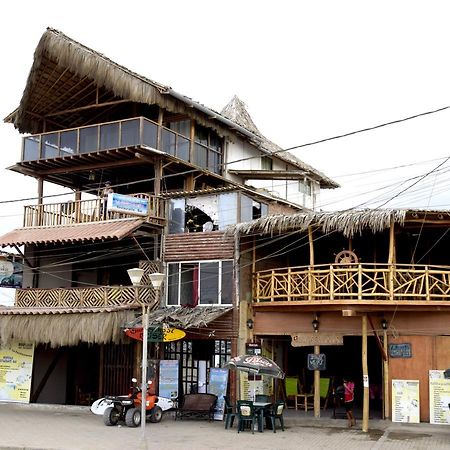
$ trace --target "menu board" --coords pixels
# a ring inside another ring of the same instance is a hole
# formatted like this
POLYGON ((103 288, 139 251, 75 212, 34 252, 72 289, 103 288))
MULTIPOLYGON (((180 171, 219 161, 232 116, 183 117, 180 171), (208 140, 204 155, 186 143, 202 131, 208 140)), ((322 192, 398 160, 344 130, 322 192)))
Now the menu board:
POLYGON ((440 370, 429 370, 429 389, 430 411, 430 424, 441 424, 450 425, 450 379, 444 378, 444 371, 440 370))
POLYGON ((392 422, 416 423, 420 422, 419 384, 419 380, 392 380, 392 422))
POLYGON ((179 364, 178 360, 160 360, 159 387, 159 396, 166 398, 178 398, 179 380, 179 364))
POLYGON ((214 420, 223 420, 224 414, 225 404, 224 397, 227 393, 228 375, 228 369, 216 368, 211 368, 210 371, 209 378, 208 393, 215 394, 217 397, 217 401, 214 413, 214 420))
POLYGON ((34 351, 34 344, 29 344, 13 342, 8 345, 4 345, 0 347, 0 400, 4 401, 28 403, 30 398, 31 382, 34 351))

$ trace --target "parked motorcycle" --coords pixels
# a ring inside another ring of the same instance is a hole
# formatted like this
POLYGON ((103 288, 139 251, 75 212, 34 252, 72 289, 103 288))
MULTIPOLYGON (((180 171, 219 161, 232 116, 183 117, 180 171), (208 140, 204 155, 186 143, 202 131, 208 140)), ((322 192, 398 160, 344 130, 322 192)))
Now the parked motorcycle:
MULTIPOLYGON (((103 415, 104 423, 108 426, 115 426, 121 421, 125 423, 128 427, 138 427, 141 423, 141 412, 142 390, 137 384, 136 378, 133 378, 129 394, 124 396, 106 396, 101 402, 104 407, 103 415)), ((161 421, 163 413, 162 408, 157 404, 159 399, 156 395, 150 395, 147 391, 146 406, 146 419, 153 423, 157 423, 161 421)))

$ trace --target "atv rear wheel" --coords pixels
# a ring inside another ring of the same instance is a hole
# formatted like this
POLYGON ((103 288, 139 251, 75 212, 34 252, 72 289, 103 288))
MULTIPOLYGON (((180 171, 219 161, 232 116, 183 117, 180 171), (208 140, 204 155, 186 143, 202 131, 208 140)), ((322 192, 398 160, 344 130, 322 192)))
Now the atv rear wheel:
POLYGON ((118 409, 114 407, 109 407, 104 411, 103 416, 104 422, 106 426, 114 426, 118 424, 120 416, 120 413, 118 409))
POLYGON ((155 423, 159 423, 162 419, 163 413, 162 409, 158 406, 154 406, 154 407, 150 416, 150 422, 155 423))
POLYGON ((141 411, 137 408, 131 408, 126 412, 125 419, 125 424, 129 427, 138 427, 141 423, 141 411))

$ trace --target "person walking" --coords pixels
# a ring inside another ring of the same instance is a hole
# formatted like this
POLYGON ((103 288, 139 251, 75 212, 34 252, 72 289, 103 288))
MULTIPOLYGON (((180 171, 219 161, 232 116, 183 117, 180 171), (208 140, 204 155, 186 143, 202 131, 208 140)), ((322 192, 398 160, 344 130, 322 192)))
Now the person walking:
POLYGON ((348 421, 348 427, 356 426, 356 422, 353 414, 354 394, 354 388, 355 386, 353 381, 349 378, 344 378, 343 382, 344 388, 344 403, 347 417, 348 421))
POLYGON ((103 205, 102 204, 103 215, 103 219, 107 221, 108 216, 107 207, 108 199, 108 195, 115 192, 111 186, 111 182, 107 181, 102 191, 102 196, 101 194, 103 205))

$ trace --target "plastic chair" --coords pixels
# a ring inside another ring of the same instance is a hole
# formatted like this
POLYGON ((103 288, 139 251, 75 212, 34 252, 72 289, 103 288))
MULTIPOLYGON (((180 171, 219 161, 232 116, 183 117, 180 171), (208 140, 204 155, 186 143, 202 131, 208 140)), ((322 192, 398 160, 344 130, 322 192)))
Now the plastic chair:
POLYGON ((273 407, 272 409, 265 414, 265 417, 269 418, 271 422, 272 428, 274 433, 276 432, 276 428, 275 423, 277 418, 280 422, 280 425, 283 432, 284 430, 284 423, 283 414, 286 404, 282 401, 278 401, 273 407))
POLYGON ((254 434, 254 430, 255 422, 257 418, 254 410, 253 401, 239 400, 237 403, 238 428, 238 433, 244 430, 244 426, 246 423, 250 423, 252 434, 254 434))
POLYGON ((225 429, 229 429, 228 428, 233 426, 234 420, 237 414, 233 409, 233 407, 230 400, 228 396, 224 396, 225 405, 224 406, 225 425, 225 429))

